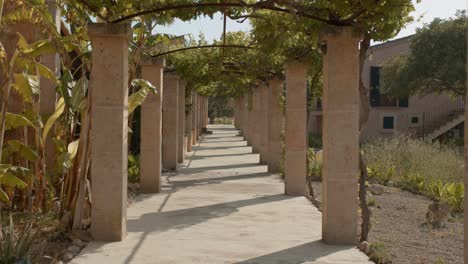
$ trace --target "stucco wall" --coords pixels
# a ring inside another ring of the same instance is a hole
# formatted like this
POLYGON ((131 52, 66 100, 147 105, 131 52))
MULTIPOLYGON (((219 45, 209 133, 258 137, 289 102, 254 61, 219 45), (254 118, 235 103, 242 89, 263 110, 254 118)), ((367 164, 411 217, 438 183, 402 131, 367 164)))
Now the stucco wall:
MULTIPOLYGON (((361 134, 361 140, 365 141, 372 137, 391 136, 396 132, 401 133, 416 133, 418 129, 422 130, 423 122, 423 112, 435 112, 442 105, 448 104, 452 101, 448 96, 432 94, 423 97, 413 96, 409 98, 409 107, 371 107, 369 118, 367 125, 361 134), (384 115, 394 115, 396 119, 395 122, 395 129, 392 131, 385 131, 382 127, 382 119, 384 115), (419 127, 412 127, 410 121, 413 116, 418 116, 421 121, 419 127)), ((374 46, 370 48, 368 57, 364 64, 363 75, 364 84, 368 87, 370 86, 370 70, 371 66, 382 66, 388 60, 396 56, 403 54, 408 54, 410 51, 410 37, 401 39, 374 46)))

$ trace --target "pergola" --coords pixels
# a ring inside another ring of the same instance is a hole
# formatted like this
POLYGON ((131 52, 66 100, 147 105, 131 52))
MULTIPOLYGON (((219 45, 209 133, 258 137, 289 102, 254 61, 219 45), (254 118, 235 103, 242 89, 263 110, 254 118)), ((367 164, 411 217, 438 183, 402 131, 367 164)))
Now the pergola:
MULTIPOLYGON (((119 20, 89 24, 88 29, 92 47, 92 67, 90 80, 91 98, 91 154, 92 194, 91 231, 94 239, 104 241, 119 241, 126 237, 128 104, 128 69, 129 65, 128 50, 132 35, 129 19, 136 16, 159 11, 149 10, 119 20)), ((325 243, 355 245, 358 241, 358 201, 360 96, 359 87, 359 49, 363 34, 359 28, 345 25, 335 25, 324 28, 321 37, 323 56, 323 197, 322 236, 325 243)), ((235 125, 255 151, 260 154, 260 162, 268 165, 268 171, 274 173, 279 172, 281 156, 281 132, 284 120, 285 132, 285 195, 300 196, 305 195, 306 183, 307 137, 306 133, 307 113, 307 63, 291 59, 284 65, 285 80, 276 78, 263 82, 249 94, 235 100, 235 125), (278 99, 283 91, 283 81, 286 85, 286 113, 284 117, 278 99)), ((189 152, 207 126, 208 110, 208 98, 197 94, 185 96, 185 82, 172 72, 165 72, 165 60, 157 56, 144 59, 141 64, 143 77, 157 87, 158 94, 148 96, 141 109, 141 189, 147 193, 158 193, 161 189, 161 169, 176 170, 177 164, 183 162, 185 150, 189 152), (192 109, 185 114, 185 98, 190 98, 192 109), (184 144, 185 135, 188 142, 184 144)), ((41 86, 41 93, 50 98, 51 85, 44 82, 41 86)), ((54 59, 44 63, 53 70, 59 68, 54 59)), ((51 108, 55 108, 55 100, 43 100, 51 108)), ((465 249, 468 245, 468 236, 465 231, 465 249)), ((468 211, 468 198, 465 198, 465 211, 468 211)), ((465 190, 468 186, 468 176, 465 176, 465 190)), ((467 150, 465 141, 465 160, 468 159, 467 150)), ((465 262, 468 262, 468 254, 465 250, 465 262)), ((468 218, 465 218, 465 229, 468 225, 468 218)), ((466 121, 464 130, 468 132, 468 126, 466 121)), ((288 12, 283 10, 272 10, 279 12, 288 12)), ((467 167, 464 175, 468 175, 467 167)))

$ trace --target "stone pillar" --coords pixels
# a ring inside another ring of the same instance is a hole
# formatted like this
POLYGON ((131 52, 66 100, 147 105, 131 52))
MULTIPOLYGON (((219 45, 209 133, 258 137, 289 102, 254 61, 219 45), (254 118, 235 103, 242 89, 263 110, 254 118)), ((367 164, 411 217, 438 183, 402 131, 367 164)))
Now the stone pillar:
POLYGON ((157 90, 157 94, 150 93, 141 106, 141 131, 140 164, 140 186, 143 193, 158 193, 161 189, 161 176, 162 166, 161 162, 162 158, 161 148, 162 134, 162 108, 163 86, 163 72, 165 65, 165 61, 160 59, 146 59, 142 65, 142 78, 147 80, 155 86, 157 90))
MULTIPOLYGON (((245 131, 247 143, 248 146, 252 146, 252 139, 253 125, 252 127, 253 115, 252 105, 253 97, 253 91, 251 91, 247 94, 246 99, 246 127, 245 131)), ((252 151, 253 153, 253 148, 252 151)))
POLYGON ((341 28, 325 34, 322 40, 326 46, 326 51, 323 62, 324 83, 323 92, 323 175, 323 214, 322 235, 325 242, 331 244, 347 244, 352 245, 357 243, 358 231, 358 186, 359 164, 359 49, 360 35, 354 28, 341 28))
POLYGON ((198 102, 197 101, 197 96, 196 94, 192 94, 192 105, 191 109, 192 115, 192 144, 195 146, 198 140, 197 139, 197 110, 196 112, 198 102))
POLYGON ((167 170, 177 170, 178 154, 178 132, 178 101, 179 79, 175 74, 169 73, 164 73, 164 81, 163 88, 164 86, 163 101, 163 131, 162 154, 162 160, 163 168, 167 170))
POLYGON ((200 137, 202 135, 203 127, 203 108, 204 100, 203 96, 199 95, 198 113, 198 127, 199 131, 198 132, 200 137))
MULTIPOLYGON (((467 196, 468 190, 468 139, 468 107, 465 107, 465 111, 464 134, 464 165, 465 163, 464 170, 464 189, 465 193, 464 198, 464 212, 467 212, 468 212, 468 194, 467 196)), ((466 217, 466 213, 465 213, 464 222, 464 263, 468 263, 468 217, 466 217)), ((467 80, 467 91, 468 89, 468 78, 467 80)), ((466 66, 468 73, 468 63, 466 66)), ((467 93, 467 100, 468 98, 468 91, 467 93)), ((468 58, 468 52, 467 54, 467 60, 468 58)))
POLYGON ((307 72, 308 68, 307 64, 297 61, 289 61, 286 65, 286 84, 287 94, 286 98, 285 141, 286 150, 285 157, 285 189, 287 195, 296 196, 301 196, 305 194, 306 180, 306 164, 307 146, 306 142, 307 106, 307 72))
POLYGON ((236 112, 235 119, 237 122, 237 129, 239 130, 241 135, 242 135, 243 124, 242 120, 243 114, 243 96, 236 99, 236 107, 237 111, 236 112))
POLYGON ((268 101, 269 107, 268 111, 269 117, 268 130, 269 134, 268 143, 268 172, 275 173, 280 172, 281 156, 281 133, 282 131, 284 118, 282 110, 281 111, 280 101, 283 91, 283 83, 280 79, 276 78, 269 81, 269 96, 268 101))
POLYGON ((209 115, 208 117, 209 109, 209 98, 207 97, 205 97, 205 103, 204 116, 204 120, 205 128, 207 129, 209 122, 209 115))
POLYGON ((269 128, 268 121, 268 102, 269 94, 268 87, 265 83, 261 83, 258 88, 259 96, 258 121, 257 119, 258 129, 258 147, 260 155, 260 164, 268 164, 268 143, 269 137, 268 126, 269 128))
POLYGON ((131 38, 131 29, 130 24, 114 24, 96 23, 88 25, 88 33, 91 39, 92 51, 92 68, 90 81, 91 111, 91 131, 90 135, 91 157, 91 192, 93 201, 91 211, 91 234, 95 240, 104 241, 121 241, 126 235, 127 182, 128 116, 128 43, 131 38))
POLYGON ((177 148, 178 152, 177 157, 178 155, 178 163, 183 163, 185 158, 186 150, 186 148, 184 144, 185 140, 185 84, 186 86, 185 81, 181 80, 179 81, 178 94, 178 127, 177 131, 178 137, 178 144, 177 148))
POLYGON ((259 153, 259 125, 258 121, 259 117, 259 87, 257 87, 253 89, 252 96, 252 102, 251 109, 252 107, 250 126, 251 138, 252 152, 255 153, 259 153))
MULTIPOLYGON (((185 117, 185 132, 187 139, 186 150, 187 152, 191 152, 192 150, 192 141, 193 143, 192 134, 192 127, 193 117, 192 119, 193 113, 192 108, 190 108, 185 117)), ((188 105, 193 106, 193 100, 192 102, 193 97, 194 96, 190 95, 186 97, 186 98, 188 105)))
MULTIPOLYGON (((56 84, 47 78, 41 77, 40 82, 40 99, 39 112, 41 116, 49 116, 55 112, 57 98, 56 89, 56 84)), ((52 130, 45 142, 45 152, 46 168, 51 169, 54 167, 56 158, 56 146, 52 139, 53 134, 52 130)), ((56 76, 60 76, 60 55, 57 53, 43 55, 40 59, 41 63, 55 73, 56 76)), ((46 3, 53 22, 57 30, 60 31, 60 11, 55 0, 47 0, 46 3)))

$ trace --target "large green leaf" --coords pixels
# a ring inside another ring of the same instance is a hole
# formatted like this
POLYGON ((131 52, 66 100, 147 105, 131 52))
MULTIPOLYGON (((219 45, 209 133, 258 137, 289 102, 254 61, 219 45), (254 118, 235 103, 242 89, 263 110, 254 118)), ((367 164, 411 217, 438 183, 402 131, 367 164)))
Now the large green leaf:
POLYGON ((0 200, 7 204, 10 204, 10 200, 8 196, 2 188, 0 188, 0 200))
POLYGON ((79 139, 78 139, 74 141, 69 144, 67 150, 70 155, 70 158, 73 159, 74 159, 77 153, 79 144, 79 139))
POLYGON ((4 172, 0 173, 0 184, 5 185, 3 186, 14 187, 23 188, 27 187, 27 184, 22 180, 16 176, 9 172, 4 172))
POLYGON ((86 77, 82 77, 76 82, 72 88, 70 102, 71 107, 76 110, 80 110, 83 108, 85 100, 85 95, 88 83, 86 77))
POLYGON ((28 146, 17 140, 9 140, 8 143, 9 147, 10 146, 13 151, 18 153, 24 158, 28 160, 33 162, 39 159, 39 156, 36 151, 35 151, 28 146))
POLYGON ((131 95, 128 100, 128 110, 129 114, 133 113, 134 110, 143 103, 146 98, 150 92, 154 93, 155 95, 157 92, 156 87, 154 86, 149 82, 145 80, 141 79, 136 79, 131 82, 132 86, 137 86, 141 88, 136 92, 131 95))
POLYGON ((42 64, 40 63, 36 63, 36 66, 38 74, 43 77, 53 81, 53 82, 57 82, 57 77, 55 73, 51 70, 42 64))
POLYGON ((50 116, 45 125, 43 131, 42 138, 42 140, 44 143, 50 130, 57 120, 62 114, 64 112, 65 106, 64 100, 62 96, 58 101, 55 112, 50 116))
POLYGON ((6 126, 6 130, 18 128, 17 127, 27 126, 35 128, 35 126, 33 122, 32 122, 27 118, 23 115, 20 114, 6 113, 6 120, 5 124, 6 126))
POLYGON ((23 98, 26 102, 32 102, 32 98, 33 94, 39 94, 40 89, 39 86, 39 80, 38 76, 26 74, 27 73, 17 73, 19 74, 14 74, 15 82, 13 85, 13 87, 23 98))

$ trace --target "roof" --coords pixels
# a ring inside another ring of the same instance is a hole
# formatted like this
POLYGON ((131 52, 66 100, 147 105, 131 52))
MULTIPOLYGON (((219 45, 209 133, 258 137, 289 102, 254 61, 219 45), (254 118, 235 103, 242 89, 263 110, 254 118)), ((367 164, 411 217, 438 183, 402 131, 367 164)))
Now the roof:
POLYGON ((406 41, 410 40, 414 35, 414 34, 402 38, 391 40, 377 44, 371 46, 370 49, 374 49, 384 47, 395 44, 406 41))

